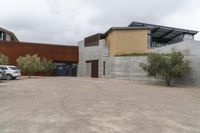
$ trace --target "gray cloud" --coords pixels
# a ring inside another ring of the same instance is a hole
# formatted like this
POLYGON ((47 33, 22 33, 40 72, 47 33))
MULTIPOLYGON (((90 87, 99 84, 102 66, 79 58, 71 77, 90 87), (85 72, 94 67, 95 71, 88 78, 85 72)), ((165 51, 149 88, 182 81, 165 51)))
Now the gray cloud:
MULTIPOLYGON (((22 0, 14 1, 10 0, 4 1, 5 0, 0 0, 1 4, 0 5, 1 12, 0 13, 0 26, 8 29, 14 32, 18 37, 22 41, 26 41, 61 44, 76 45, 76 42, 80 40, 84 37, 98 32, 104 32, 113 26, 126 26, 133 21, 140 21, 149 23, 153 23, 179 27, 200 30, 200 18, 198 18, 200 2, 195 0, 164 0, 166 1, 154 0, 149 1, 143 0, 125 0, 121 1, 111 0, 103 0, 99 1, 89 0, 34 0, 22 0)), ((198 35, 196 39, 200 39, 198 35)))

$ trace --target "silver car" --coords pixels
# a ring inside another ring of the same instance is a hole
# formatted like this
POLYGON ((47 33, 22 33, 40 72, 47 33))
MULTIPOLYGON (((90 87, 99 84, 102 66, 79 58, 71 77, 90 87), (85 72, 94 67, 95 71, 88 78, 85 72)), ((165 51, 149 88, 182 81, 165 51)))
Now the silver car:
POLYGON ((5 75, 4 79, 9 80, 16 79, 16 78, 21 76, 21 72, 20 71, 16 66, 6 65, 0 65, 0 69, 4 71, 5 71, 5 75))

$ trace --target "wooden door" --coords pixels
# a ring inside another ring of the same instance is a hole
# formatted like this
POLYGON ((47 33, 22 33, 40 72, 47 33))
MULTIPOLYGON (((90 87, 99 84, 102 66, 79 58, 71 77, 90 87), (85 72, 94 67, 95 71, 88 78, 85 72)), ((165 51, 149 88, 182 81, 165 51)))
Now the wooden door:
POLYGON ((99 62, 99 60, 89 60, 91 61, 86 61, 86 63, 91 63, 91 77, 94 78, 98 78, 99 62))

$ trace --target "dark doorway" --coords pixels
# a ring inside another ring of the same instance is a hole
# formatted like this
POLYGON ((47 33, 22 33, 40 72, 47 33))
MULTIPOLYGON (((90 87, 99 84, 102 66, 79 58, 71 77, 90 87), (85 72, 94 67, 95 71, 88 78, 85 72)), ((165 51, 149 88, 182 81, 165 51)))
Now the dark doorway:
POLYGON ((98 70, 99 66, 98 63, 99 65, 99 60, 88 60, 90 61, 86 61, 86 63, 91 63, 91 77, 94 78, 98 78, 98 70))
POLYGON ((77 63, 73 63, 63 62, 54 62, 54 76, 77 76, 77 63))

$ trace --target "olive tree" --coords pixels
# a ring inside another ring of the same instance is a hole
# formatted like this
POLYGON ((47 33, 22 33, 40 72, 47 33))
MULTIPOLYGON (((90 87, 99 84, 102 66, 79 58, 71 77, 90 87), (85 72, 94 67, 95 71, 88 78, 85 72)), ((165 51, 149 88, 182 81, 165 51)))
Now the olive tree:
POLYGON ((43 57, 41 61, 43 67, 43 71, 46 72, 52 72, 54 68, 54 66, 52 60, 48 60, 47 58, 43 57))
POLYGON ((9 63, 8 58, 8 57, 0 53, 0 65, 7 65, 9 63))
POLYGON ((142 64, 139 65, 143 68, 144 72, 145 70, 148 74, 148 76, 151 76, 156 78, 160 78, 164 79, 168 87, 169 86, 170 86, 173 79, 179 78, 186 74, 188 74, 191 70, 188 60, 184 59, 184 55, 180 52, 176 52, 174 51, 168 55, 162 54, 153 53, 149 54, 147 58, 148 60, 147 64, 142 63, 142 64))
POLYGON ((28 54, 23 57, 21 55, 17 60, 18 67, 24 72, 28 74, 29 76, 30 79, 31 77, 34 73, 44 70, 42 69, 44 69, 42 64, 41 62, 41 58, 36 54, 32 55, 28 54))

